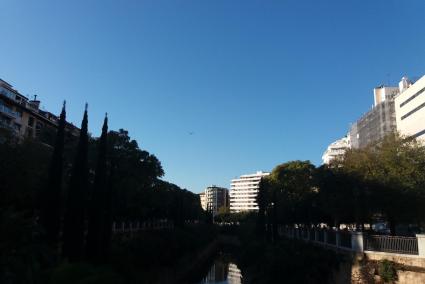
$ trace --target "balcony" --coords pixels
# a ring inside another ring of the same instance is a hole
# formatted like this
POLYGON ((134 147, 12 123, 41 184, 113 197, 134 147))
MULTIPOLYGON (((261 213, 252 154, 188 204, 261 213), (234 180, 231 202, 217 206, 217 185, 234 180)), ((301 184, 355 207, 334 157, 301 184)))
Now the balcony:
POLYGON ((7 97, 12 100, 16 100, 16 95, 11 92, 3 87, 0 86, 0 94, 6 97, 7 97))
POLYGON ((0 111, 1 113, 6 115, 12 118, 16 118, 15 119, 19 117, 19 114, 8 107, 7 107, 4 105, 0 104, 0 111))

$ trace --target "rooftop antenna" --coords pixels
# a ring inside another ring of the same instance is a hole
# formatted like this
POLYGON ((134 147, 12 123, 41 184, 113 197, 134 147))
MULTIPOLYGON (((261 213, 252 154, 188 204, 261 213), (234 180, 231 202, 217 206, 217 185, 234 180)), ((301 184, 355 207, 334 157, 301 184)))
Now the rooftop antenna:
POLYGON ((36 93, 34 96, 34 101, 36 101, 37 97, 36 93))

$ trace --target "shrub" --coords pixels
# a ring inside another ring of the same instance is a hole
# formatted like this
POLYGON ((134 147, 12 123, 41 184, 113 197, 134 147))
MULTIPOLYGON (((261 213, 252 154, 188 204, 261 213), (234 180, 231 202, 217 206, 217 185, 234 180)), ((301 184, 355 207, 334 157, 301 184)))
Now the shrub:
POLYGON ((397 271, 394 263, 388 260, 384 259, 379 264, 379 275, 385 283, 391 283, 397 280, 397 271))

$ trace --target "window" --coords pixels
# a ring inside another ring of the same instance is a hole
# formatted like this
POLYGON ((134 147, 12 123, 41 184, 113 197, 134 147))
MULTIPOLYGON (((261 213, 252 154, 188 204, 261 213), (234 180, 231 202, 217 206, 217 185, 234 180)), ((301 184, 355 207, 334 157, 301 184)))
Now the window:
POLYGON ((28 124, 28 126, 33 127, 34 125, 34 118, 33 117, 29 117, 28 124))

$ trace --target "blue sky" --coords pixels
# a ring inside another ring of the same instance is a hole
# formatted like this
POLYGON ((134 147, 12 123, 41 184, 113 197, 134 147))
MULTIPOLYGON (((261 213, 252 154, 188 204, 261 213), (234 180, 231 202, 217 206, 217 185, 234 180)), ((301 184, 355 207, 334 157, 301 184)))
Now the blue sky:
POLYGON ((64 1, 44 0, 34 1, 0 0, 0 78, 10 82, 25 95, 37 94, 46 110, 58 113, 62 100, 67 99, 68 119, 79 126, 85 102, 89 102, 89 129, 95 135, 99 134, 104 113, 108 111, 111 129, 126 128, 141 147, 156 155, 162 162, 168 180, 197 193, 211 183, 228 187, 232 177, 261 170, 270 170, 279 163, 295 159, 310 160, 316 164, 321 164, 321 156, 328 144, 346 133, 350 124, 370 108, 373 102, 373 87, 382 84, 396 84, 403 75, 412 77, 425 75, 425 1, 378 1, 300 1, 239 1, 233 0, 195 1, 124 1, 98 0, 64 1))

